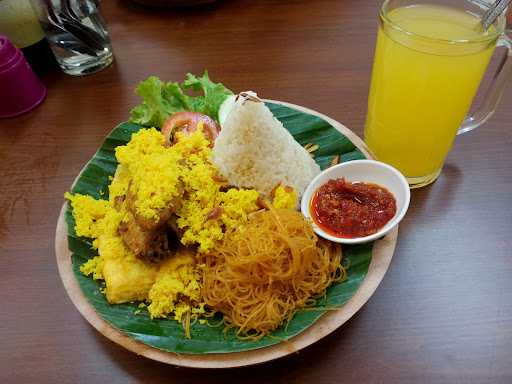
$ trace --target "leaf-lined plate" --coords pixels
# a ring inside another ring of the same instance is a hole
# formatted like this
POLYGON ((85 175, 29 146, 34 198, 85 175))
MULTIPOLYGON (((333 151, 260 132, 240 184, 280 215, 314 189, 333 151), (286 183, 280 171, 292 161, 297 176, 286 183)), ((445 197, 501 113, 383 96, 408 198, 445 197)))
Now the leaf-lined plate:
MULTIPOLYGON (((58 223, 56 237, 56 249, 59 271, 70 297, 85 318, 102 333, 111 339, 131 350, 154 359, 178 365, 204 367, 225 367, 245 365, 262 362, 288 354, 310 344, 334 330, 349 318, 367 301, 382 279, 391 260, 396 241, 397 229, 378 242, 343 248, 344 258, 349 267, 348 277, 344 282, 335 284, 328 289, 325 298, 318 300, 316 307, 298 312, 288 324, 272 334, 257 341, 244 341, 237 338, 233 332, 224 333, 222 327, 213 327, 196 322, 191 328, 191 339, 184 339, 182 325, 171 319, 151 320, 146 311, 140 311, 137 302, 111 306, 100 291, 101 285, 80 273, 79 266, 95 255, 89 239, 77 237, 74 231, 74 222, 70 208, 64 205, 58 223)), ((328 166, 334 157, 339 155, 342 161, 371 157, 363 142, 352 132, 339 123, 315 112, 295 105, 267 100, 267 105, 300 144, 314 143, 319 145, 314 158, 322 168, 328 166)), ((96 198, 107 198, 109 178, 114 174, 117 164, 114 154, 115 147, 127 143, 133 133, 141 128, 136 124, 122 123, 111 132, 103 144, 79 175, 72 188, 73 193, 88 194, 96 198)))

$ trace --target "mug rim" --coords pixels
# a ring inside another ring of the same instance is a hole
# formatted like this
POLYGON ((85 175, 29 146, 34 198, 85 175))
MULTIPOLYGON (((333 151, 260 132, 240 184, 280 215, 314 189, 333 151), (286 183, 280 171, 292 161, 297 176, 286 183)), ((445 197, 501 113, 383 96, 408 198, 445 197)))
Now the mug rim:
MULTIPOLYGON (((452 45, 457 44, 479 44, 496 40, 505 32, 505 17, 504 13, 498 16, 498 17, 493 24, 496 28, 496 32, 492 34, 486 35, 473 39, 451 39, 437 38, 407 30, 389 18, 387 7, 392 0, 384 0, 384 1, 380 8, 379 15, 383 22, 395 30, 415 38, 418 38, 427 41, 448 44, 452 45)), ((471 3, 475 5, 483 7, 485 10, 488 9, 490 4, 481 0, 464 0, 465 3, 471 3)), ((421 4, 414 4, 410 5, 405 6, 410 7, 419 5, 421 4)))

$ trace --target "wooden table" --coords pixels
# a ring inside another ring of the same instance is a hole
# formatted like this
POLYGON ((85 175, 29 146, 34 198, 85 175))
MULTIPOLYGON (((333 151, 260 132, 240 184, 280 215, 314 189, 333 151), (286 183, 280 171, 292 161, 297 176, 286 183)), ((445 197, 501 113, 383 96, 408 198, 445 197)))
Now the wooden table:
POLYGON ((181 80, 187 71, 199 73, 207 67, 212 77, 234 90, 256 89, 262 96, 308 106, 339 120, 361 135, 365 114, 376 29, 377 1, 368 0, 318 1, 221 1, 216 5, 185 11, 149 11, 122 0, 103 2, 103 12, 113 39, 116 61, 112 67, 91 77, 75 78, 54 71, 43 78, 48 87, 48 98, 41 107, 19 118, 0 121, 0 383, 75 383, 178 382, 182 383, 273 382, 331 383, 335 382, 446 383, 512 382, 512 207, 510 203, 512 195, 512 90, 509 86, 495 115, 483 128, 458 138, 439 180, 432 186, 413 192, 411 207, 400 229, 399 242, 390 270, 374 296, 354 318, 327 338, 297 354, 260 366, 243 369, 210 371, 175 368, 138 357, 104 338, 83 320, 66 295, 57 272, 52 239, 63 194, 113 126, 127 118, 130 107, 138 103, 133 87, 151 73, 167 80, 181 80))

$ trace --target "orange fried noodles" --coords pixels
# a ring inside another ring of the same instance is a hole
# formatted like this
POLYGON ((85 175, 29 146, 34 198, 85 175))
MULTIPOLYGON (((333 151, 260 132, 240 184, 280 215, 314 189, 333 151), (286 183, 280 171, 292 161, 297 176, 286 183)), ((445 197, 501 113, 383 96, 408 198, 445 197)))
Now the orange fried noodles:
POLYGON ((298 212, 288 209, 277 209, 270 207, 270 210, 255 213, 246 225, 238 229, 228 231, 220 243, 212 252, 200 256, 203 267, 203 279, 202 296, 209 307, 224 314, 224 322, 227 329, 237 327, 237 337, 256 339, 267 335, 285 322, 290 321, 298 310, 314 304, 315 298, 323 295, 330 284, 345 278, 345 271, 341 264, 341 250, 339 245, 318 239, 308 221, 298 212))

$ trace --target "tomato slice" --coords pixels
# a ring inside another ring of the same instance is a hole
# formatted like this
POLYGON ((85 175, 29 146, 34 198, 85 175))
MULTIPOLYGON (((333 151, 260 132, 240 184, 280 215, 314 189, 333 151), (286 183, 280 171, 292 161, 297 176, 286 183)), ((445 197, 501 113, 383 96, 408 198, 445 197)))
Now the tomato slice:
POLYGON ((198 124, 202 121, 203 128, 203 132, 208 140, 210 141, 212 146, 220 131, 219 125, 212 119, 208 116, 197 112, 183 112, 178 112, 171 115, 164 123, 161 130, 165 137, 166 142, 169 146, 177 142, 176 132, 182 132, 186 134, 190 134, 196 131, 198 124))

